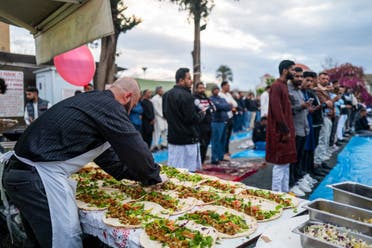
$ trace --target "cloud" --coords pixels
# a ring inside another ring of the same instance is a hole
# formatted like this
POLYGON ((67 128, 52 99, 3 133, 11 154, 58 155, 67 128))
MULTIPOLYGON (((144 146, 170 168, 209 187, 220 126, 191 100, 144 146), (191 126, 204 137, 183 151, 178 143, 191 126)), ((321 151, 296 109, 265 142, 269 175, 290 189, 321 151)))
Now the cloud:
MULTIPOLYGON (((372 72, 372 33, 370 29, 372 22, 370 11, 372 7, 372 1, 355 0, 351 1, 347 0, 330 1, 318 0, 300 1, 296 0, 278 1, 268 1, 256 0, 244 1, 218 0, 208 20, 207 29, 201 33, 201 56, 202 78, 206 82, 215 81, 215 70, 222 64, 228 65, 234 73, 234 83, 233 88, 252 89, 259 81, 259 77, 266 73, 277 76, 277 66, 282 59, 292 59, 307 65, 315 71, 320 71, 325 57, 331 57, 340 63, 348 62, 364 67, 366 72, 372 72)), ((117 62, 119 66, 129 68, 124 73, 128 76, 139 76, 143 75, 142 67, 148 67, 146 78, 173 80, 175 70, 182 66, 192 67, 191 52, 193 48, 193 24, 186 11, 179 11, 178 6, 167 1, 141 0, 126 0, 128 7, 127 12, 142 18, 143 22, 132 30, 120 36, 118 46, 119 55, 117 62)), ((27 32, 12 28, 12 44, 14 49, 20 52, 28 51, 28 53, 34 51, 32 38, 27 32)), ((95 58, 98 59, 99 49, 94 49, 95 58)))

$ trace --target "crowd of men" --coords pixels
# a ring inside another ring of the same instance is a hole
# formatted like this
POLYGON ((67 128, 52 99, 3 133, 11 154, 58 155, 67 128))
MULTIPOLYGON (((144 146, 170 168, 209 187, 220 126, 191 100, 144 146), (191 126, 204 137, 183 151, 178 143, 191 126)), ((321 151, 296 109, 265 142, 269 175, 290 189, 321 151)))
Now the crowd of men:
POLYGON ((280 78, 275 81, 271 87, 269 97, 266 155, 267 162, 273 163, 272 189, 276 191, 292 192, 299 196, 303 196, 306 192, 310 192, 312 187, 320 177, 326 175, 331 168, 326 162, 352 132, 370 132, 367 119, 365 105, 361 104, 361 99, 357 99, 350 88, 340 85, 338 81, 330 82, 329 77, 326 72, 317 73, 310 71, 303 71, 301 67, 296 67, 294 61, 284 60, 279 65, 280 78))
POLYGON ((130 119, 142 136, 152 151, 168 148, 168 164, 193 171, 201 169, 201 165, 205 163, 208 147, 211 143, 211 164, 218 164, 222 161, 230 160, 229 142, 232 133, 255 128, 255 120, 260 120, 260 101, 251 91, 245 96, 243 92, 231 92, 229 83, 225 81, 221 83, 221 88, 215 85, 212 89, 210 98, 206 94, 206 86, 201 82, 197 83, 193 94, 191 93, 192 83, 189 68, 180 68, 176 73, 176 86, 165 94, 162 87, 157 87, 153 97, 150 89, 143 90, 141 101, 131 110, 130 119))
MULTIPOLYGON (((317 73, 310 71, 304 71, 292 61, 284 60, 279 65, 280 78, 271 85, 266 87, 264 92, 256 97, 252 92, 231 91, 229 82, 225 81, 212 87, 210 96, 206 96, 206 86, 201 82, 196 85, 194 93, 191 92, 193 82, 188 68, 179 68, 175 74, 176 86, 165 93, 161 86, 156 87, 154 94, 150 89, 143 90, 139 101, 130 112, 130 121, 139 132, 150 150, 154 152, 168 148, 168 164, 180 168, 186 168, 191 171, 199 170, 206 161, 208 148, 211 144, 210 163, 216 165, 230 160, 230 139, 232 132, 253 130, 252 139, 256 149, 266 150, 266 161, 273 164, 272 189, 276 191, 292 192, 299 196, 311 191, 312 186, 332 168, 326 162, 352 132, 370 132, 367 117, 367 111, 350 88, 340 85, 338 81, 331 82, 326 72, 317 73)), ((40 98, 36 88, 29 86, 26 90, 25 121, 28 126, 49 108, 51 103, 40 98)), ((93 91, 93 85, 86 85, 84 92, 93 91)))
POLYGON ((176 86, 163 95, 163 88, 157 87, 155 96, 151 97, 151 91, 145 90, 141 101, 132 111, 131 116, 143 116, 132 119, 135 126, 142 118, 142 125, 152 124, 151 133, 144 134, 144 127, 138 127, 149 147, 155 150, 168 147, 168 164, 180 168, 186 168, 193 172, 199 169, 205 162, 209 144, 211 144, 211 152, 210 163, 216 165, 222 162, 230 160, 230 138, 233 131, 253 130, 253 140, 256 149, 266 150, 266 160, 273 164, 272 189, 276 191, 291 192, 299 196, 305 195, 321 177, 327 174, 331 167, 327 163, 333 152, 337 151, 348 136, 354 132, 368 132, 370 128, 366 117, 367 113, 365 107, 350 88, 340 85, 338 81, 330 82, 329 77, 325 72, 317 73, 297 67, 293 61, 285 60, 280 63, 279 68, 280 77, 271 86, 267 86, 261 95, 256 97, 251 91, 245 96, 243 92, 231 92, 229 83, 225 81, 221 83, 220 87, 216 85, 211 89, 211 96, 207 97, 205 85, 201 82, 196 85, 194 93, 191 92, 192 82, 189 70, 181 67, 176 73, 176 86), (146 110, 136 111, 139 104, 153 105, 146 110))

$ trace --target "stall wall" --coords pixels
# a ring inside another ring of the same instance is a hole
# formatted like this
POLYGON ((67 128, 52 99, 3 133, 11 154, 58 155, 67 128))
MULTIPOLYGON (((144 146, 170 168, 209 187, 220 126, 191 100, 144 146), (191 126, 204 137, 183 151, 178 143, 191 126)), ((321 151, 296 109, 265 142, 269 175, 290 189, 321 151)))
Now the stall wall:
POLYGON ((73 96, 76 90, 83 91, 83 87, 79 86, 75 86, 65 81, 58 73, 54 67, 50 67, 42 70, 35 71, 36 77, 36 86, 39 91, 39 96, 44 99, 49 101, 53 105, 69 97, 73 96))

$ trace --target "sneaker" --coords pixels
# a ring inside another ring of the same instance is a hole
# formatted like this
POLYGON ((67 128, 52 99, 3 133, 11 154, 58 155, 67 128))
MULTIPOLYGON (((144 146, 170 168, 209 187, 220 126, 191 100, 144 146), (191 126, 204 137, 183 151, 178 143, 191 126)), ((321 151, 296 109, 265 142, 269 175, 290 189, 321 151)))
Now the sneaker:
POLYGON ((298 186, 302 191, 307 193, 312 191, 308 184, 304 181, 299 181, 297 185, 298 185, 298 186))
POLYGON ((223 161, 230 161, 231 159, 231 157, 227 154, 225 154, 223 158, 223 161))
POLYGON ((305 196, 305 193, 296 185, 297 186, 293 186, 290 190, 290 192, 291 192, 297 196, 302 197, 300 196, 305 196))
POLYGON ((312 180, 306 177, 307 178, 303 177, 300 181, 302 181, 306 183, 310 188, 314 188, 312 187, 314 186, 312 180))
POLYGON ((306 174, 304 177, 307 181, 311 181, 314 185, 315 184, 319 181, 315 179, 310 176, 310 174, 306 174))

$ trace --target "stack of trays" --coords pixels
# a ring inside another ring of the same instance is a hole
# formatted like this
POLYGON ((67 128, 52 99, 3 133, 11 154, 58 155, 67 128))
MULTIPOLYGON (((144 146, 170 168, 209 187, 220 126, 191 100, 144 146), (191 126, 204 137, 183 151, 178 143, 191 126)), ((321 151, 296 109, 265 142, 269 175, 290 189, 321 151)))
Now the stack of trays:
POLYGON ((348 205, 354 206, 367 209, 372 210, 372 187, 365 185, 352 182, 344 182, 336 184, 330 185, 328 186, 333 189, 334 196, 334 200, 338 202, 344 203, 348 205))
POLYGON ((302 247, 310 248, 311 247, 317 248, 330 247, 346 247, 331 241, 326 238, 317 238, 307 232, 310 226, 317 225, 336 226, 336 230, 342 233, 344 233, 347 238, 357 240, 363 241, 371 247, 372 247, 372 187, 367 186, 350 182, 346 182, 329 186, 334 189, 334 198, 336 202, 320 199, 311 202, 305 207, 309 212, 309 220, 292 231, 300 235, 302 247))

